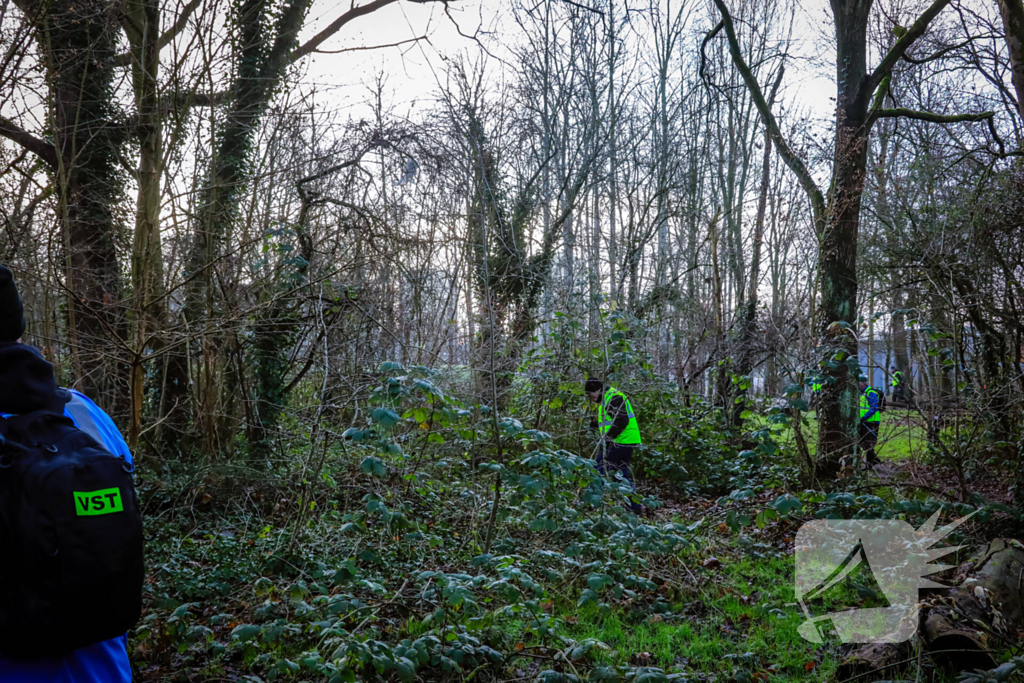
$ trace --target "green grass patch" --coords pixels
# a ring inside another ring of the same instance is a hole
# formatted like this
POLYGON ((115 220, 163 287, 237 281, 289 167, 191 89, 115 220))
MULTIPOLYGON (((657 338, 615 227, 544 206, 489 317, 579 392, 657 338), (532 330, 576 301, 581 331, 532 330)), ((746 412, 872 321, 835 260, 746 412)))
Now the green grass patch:
MULTIPOLYGON (((898 461, 923 457, 927 444, 927 433, 921 416, 915 412, 903 409, 888 409, 882 413, 876 453, 882 460, 898 461)), ((803 414, 804 419, 801 429, 811 454, 815 455, 818 433, 818 423, 815 410, 803 414)), ((792 426, 787 426, 778 431, 775 438, 777 442, 784 450, 792 453, 795 449, 795 435, 792 426)))
MULTIPOLYGON (((753 680, 766 675, 775 680, 812 681, 829 679, 839 661, 836 643, 813 644, 801 638, 797 629, 806 617, 795 603, 793 555, 780 555, 773 557, 724 558, 712 581, 693 591, 688 600, 673 604, 670 614, 652 614, 618 605, 604 613, 593 605, 561 615, 567 622, 566 635, 577 641, 592 638, 608 645, 610 650, 594 649, 594 657, 603 664, 659 667, 668 672, 733 680, 753 680)), ((853 585, 837 587, 819 607, 826 612, 863 605, 864 599, 853 585)))

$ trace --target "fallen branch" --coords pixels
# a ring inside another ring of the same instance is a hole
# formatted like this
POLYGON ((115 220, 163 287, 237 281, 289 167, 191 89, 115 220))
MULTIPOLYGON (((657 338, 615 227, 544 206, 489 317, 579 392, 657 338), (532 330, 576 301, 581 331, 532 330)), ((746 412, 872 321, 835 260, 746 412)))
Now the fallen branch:
MULTIPOLYGON (((1013 539, 995 539, 976 559, 961 566, 955 573, 961 584, 931 594, 922 601, 919 617, 919 637, 922 648, 938 666, 954 668, 959 671, 992 669, 997 663, 993 654, 993 640, 1011 644, 1017 642, 1018 629, 1024 628, 1024 545, 1013 539)), ((837 679, 843 681, 903 667, 916 659, 910 656, 910 641, 902 643, 873 643, 854 650, 837 670, 837 679)), ((891 677, 896 672, 886 671, 886 675, 891 677)))

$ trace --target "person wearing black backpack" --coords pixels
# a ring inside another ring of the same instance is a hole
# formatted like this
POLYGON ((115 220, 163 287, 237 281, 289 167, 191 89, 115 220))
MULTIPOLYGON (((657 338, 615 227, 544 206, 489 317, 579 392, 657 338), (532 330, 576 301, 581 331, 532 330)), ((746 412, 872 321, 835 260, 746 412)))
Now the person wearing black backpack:
POLYGON ((132 676, 125 633, 135 625, 141 613, 141 590, 144 577, 142 524, 132 476, 132 454, 111 419, 83 394, 57 386, 52 366, 36 348, 20 343, 25 326, 21 300, 10 270, 0 264, 0 683, 130 683, 132 676))

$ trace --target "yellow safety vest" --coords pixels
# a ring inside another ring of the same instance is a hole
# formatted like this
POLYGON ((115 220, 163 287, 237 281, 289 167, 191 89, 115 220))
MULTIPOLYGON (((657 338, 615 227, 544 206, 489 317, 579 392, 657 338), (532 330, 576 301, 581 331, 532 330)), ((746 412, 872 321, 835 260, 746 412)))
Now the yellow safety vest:
POLYGON ((608 407, 612 399, 617 396, 622 398, 627 410, 629 418, 629 424, 614 441, 618 444, 625 445, 637 445, 641 444, 640 430, 631 404, 624 394, 613 388, 609 388, 605 394, 599 407, 599 433, 602 437, 607 434, 614 422, 608 412, 608 407))
MULTIPOLYGON (((860 398, 860 416, 862 420, 867 415, 871 409, 868 397, 869 392, 878 395, 877 391, 870 387, 867 387, 861 395, 860 398)), ((867 422, 880 422, 880 410, 881 404, 879 399, 879 408, 872 416, 868 418, 867 422)))

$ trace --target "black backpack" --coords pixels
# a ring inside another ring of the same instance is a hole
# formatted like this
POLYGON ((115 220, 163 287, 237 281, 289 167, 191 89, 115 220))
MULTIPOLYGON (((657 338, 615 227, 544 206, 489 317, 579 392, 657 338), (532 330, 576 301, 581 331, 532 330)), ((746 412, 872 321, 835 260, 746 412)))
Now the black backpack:
POLYGON ((132 475, 132 468, 123 457, 115 456, 66 417, 58 413, 41 411, 0 419, 0 653, 8 657, 28 659, 58 655, 122 635, 135 626, 141 614, 141 590, 144 577, 142 521, 132 475))

